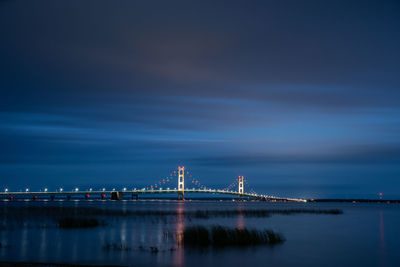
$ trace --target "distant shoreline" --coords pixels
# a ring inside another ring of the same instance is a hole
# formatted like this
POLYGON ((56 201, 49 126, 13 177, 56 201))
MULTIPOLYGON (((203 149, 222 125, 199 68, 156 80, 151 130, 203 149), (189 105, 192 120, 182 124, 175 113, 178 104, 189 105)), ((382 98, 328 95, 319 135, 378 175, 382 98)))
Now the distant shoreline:
POLYGON ((338 202, 357 203, 400 203, 400 200, 394 200, 368 199, 308 199, 307 202, 338 202))
MULTIPOLYGON (((313 198, 309 199, 305 199, 308 203, 313 202, 328 202, 335 203, 333 202, 344 203, 393 203, 398 204, 400 203, 400 199, 350 199, 328 198, 313 198)), ((193 198, 187 198, 186 201, 221 201, 256 202, 264 202, 266 200, 252 199, 248 199, 244 198, 240 199, 223 197, 222 198, 208 197, 197 197, 193 198)), ((160 201, 164 200, 169 201, 179 201, 174 197, 162 197, 156 198, 158 197, 149 198, 151 197, 144 197, 138 200, 132 200, 133 201, 160 201)), ((41 198, 34 200, 23 198, 17 198, 13 200, 18 202, 23 201, 23 202, 28 201, 36 202, 45 201, 51 201, 46 199, 41 199, 41 198)), ((74 198, 70 200, 58 199, 52 201, 71 201, 80 200, 85 201, 85 198, 74 198)), ((276 200, 271 201, 270 199, 265 202, 271 202, 271 203, 278 202, 278 203, 282 202, 293 203, 292 201, 276 200)), ((113 201, 108 199, 104 200, 100 198, 92 198, 91 201, 113 201)), ((10 202, 5 198, 0 198, 0 202, 10 202)), ((125 199, 125 201, 132 201, 129 199, 125 199)))
POLYGON ((5 261, 0 261, 0 267, 7 267, 11 266, 18 267, 26 267, 37 266, 56 267, 73 267, 71 266, 78 267, 121 267, 126 265, 83 265, 79 264, 59 263, 53 263, 37 262, 33 262, 5 261))

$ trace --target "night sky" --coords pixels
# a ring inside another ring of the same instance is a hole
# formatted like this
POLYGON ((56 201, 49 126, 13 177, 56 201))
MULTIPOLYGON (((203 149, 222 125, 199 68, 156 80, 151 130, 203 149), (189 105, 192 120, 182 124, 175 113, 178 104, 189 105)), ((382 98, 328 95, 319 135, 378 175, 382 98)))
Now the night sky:
POLYGON ((383 192, 385 198, 400 198, 400 3, 396 1, 111 1, 23 1, 1 0, 0 9, 0 186, 11 190, 53 188, 120 186, 137 187, 153 183, 166 176, 179 165, 184 165, 205 185, 220 187, 229 184, 239 175, 244 175, 257 192, 296 197, 377 197, 378 192, 383 192))

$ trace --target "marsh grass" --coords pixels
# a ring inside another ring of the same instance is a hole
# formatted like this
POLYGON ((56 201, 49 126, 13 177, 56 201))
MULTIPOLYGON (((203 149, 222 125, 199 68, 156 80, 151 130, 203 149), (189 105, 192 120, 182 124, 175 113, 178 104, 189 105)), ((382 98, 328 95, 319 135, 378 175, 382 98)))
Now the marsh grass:
POLYGON ((25 206, 5 207, 0 210, 0 216, 5 216, 15 218, 22 218, 27 216, 36 217, 51 217, 56 218, 78 216, 111 216, 113 217, 128 216, 138 217, 149 216, 161 217, 166 216, 175 216, 182 215, 186 217, 205 219, 213 217, 233 217, 239 215, 250 217, 268 217, 275 214, 287 215, 300 214, 328 214, 335 215, 342 214, 344 211, 337 209, 253 209, 239 210, 235 209, 229 210, 207 210, 185 211, 177 211, 173 210, 169 211, 161 210, 131 210, 105 209, 90 207, 47 207, 25 206))
POLYGON ((211 217, 232 217, 240 215, 247 217, 269 217, 276 214, 284 215, 303 214, 328 214, 335 215, 342 214, 344 211, 337 209, 278 209, 249 209, 247 210, 198 210, 194 212, 189 212, 188 216, 189 215, 193 216, 194 218, 207 219, 211 217))
POLYGON ((259 230, 243 228, 243 229, 223 227, 221 226, 214 226, 209 229, 202 226, 194 226, 185 228, 183 235, 183 239, 184 245, 191 247, 206 247, 210 246, 215 247, 238 246, 273 245, 284 242, 284 238, 280 235, 270 230, 259 230))
POLYGON ((227 210, 189 210, 183 211, 169 210, 136 210, 108 209, 95 207, 43 206, 6 205, 0 209, 0 229, 11 229, 23 227, 31 227, 44 228, 58 226, 61 224, 63 228, 76 228, 93 227, 97 226, 95 222, 75 222, 66 220, 64 223, 65 218, 92 218, 98 220, 107 221, 109 224, 124 218, 128 218, 134 220, 139 220, 146 219, 153 223, 159 223, 160 221, 166 223, 176 220, 180 220, 184 219, 190 222, 194 219, 205 220, 220 217, 234 217, 238 216, 262 218, 266 218, 275 215, 315 214, 337 215, 343 213, 342 210, 336 209, 247 209, 241 210, 237 209, 227 210), (49 222, 49 218, 53 223, 49 222), (26 226, 27 221, 29 225, 26 226))
POLYGON ((122 242, 120 243, 107 243, 104 245, 103 246, 103 250, 108 251, 129 251, 132 249, 129 246, 122 242))
POLYGON ((98 219, 94 218, 73 217, 72 217, 67 217, 63 218, 58 219, 58 226, 61 228, 88 228, 97 227, 101 225, 102 224, 98 219))
POLYGON ((209 246, 212 242, 209 231, 208 229, 202 226, 191 226, 193 227, 188 227, 184 229, 183 236, 183 242, 185 245, 196 246, 209 246))

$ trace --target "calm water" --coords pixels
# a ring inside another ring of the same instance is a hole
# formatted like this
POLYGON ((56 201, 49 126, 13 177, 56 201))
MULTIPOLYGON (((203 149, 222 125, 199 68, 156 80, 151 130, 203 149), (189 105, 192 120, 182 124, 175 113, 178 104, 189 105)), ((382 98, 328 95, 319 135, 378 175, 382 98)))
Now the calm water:
POLYGON ((139 218, 125 217, 105 218, 109 225, 91 229, 77 229, 69 230, 57 228, 54 223, 45 219, 36 220, 32 219, 16 224, 4 223, 4 212, 0 232, 0 261, 62 262, 88 264, 114 264, 134 266, 156 265, 163 266, 268 266, 400 266, 400 204, 306 203, 302 204, 290 203, 196 201, 165 201, 39 201, 15 202, 0 201, 0 208, 25 205, 52 206, 89 206, 108 209, 154 210, 189 210, 295 208, 318 208, 322 209, 339 208, 345 212, 341 215, 318 215, 314 214, 274 215, 268 218, 250 218, 238 216, 231 218, 186 219, 181 216, 164 218, 154 217, 139 218), (233 248, 198 250, 189 249, 177 244, 175 233, 180 233, 185 226, 198 224, 246 227, 261 229, 271 229, 284 235, 286 242, 272 247, 264 246, 245 248, 233 248), (129 250, 109 249, 103 247, 108 244, 123 244, 129 250), (151 253, 149 246, 158 247, 159 253, 151 253))

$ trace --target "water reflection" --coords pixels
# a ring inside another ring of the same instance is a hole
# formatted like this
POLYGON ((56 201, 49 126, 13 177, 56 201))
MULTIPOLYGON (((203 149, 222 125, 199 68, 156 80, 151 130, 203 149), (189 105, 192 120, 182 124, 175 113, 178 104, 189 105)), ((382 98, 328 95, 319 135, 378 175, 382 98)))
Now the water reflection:
MULTIPOLYGON (((258 265, 267 257, 270 266, 323 266, 328 259, 331 266, 342 266, 343 262, 336 255, 344 253, 343 237, 350 238, 355 251, 345 259, 349 264, 358 263, 361 267, 370 264, 381 266, 396 266, 398 257, 394 252, 400 245, 399 231, 392 226, 400 217, 400 209, 386 211, 391 207, 366 207, 335 204, 331 207, 344 209, 344 215, 275 215, 267 218, 247 217, 242 214, 231 217, 188 218, 183 214, 187 210, 221 210, 274 209, 278 206, 296 209, 296 204, 233 202, 139 202, 122 202, 98 201, 62 202, 44 203, 3 203, 3 205, 47 205, 81 207, 89 206, 110 209, 137 210, 177 210, 177 216, 168 217, 106 216, 101 219, 106 221, 107 226, 87 229, 59 229, 52 220, 45 222, 46 228, 39 228, 33 219, 26 222, 14 222, 15 227, 10 231, 11 224, 6 225, 7 229, 0 228, 0 241, 3 246, 0 250, 0 261, 52 261, 57 262, 112 265, 113 264, 146 266, 163 265, 203 267, 223 265, 228 261, 230 265, 258 265), (278 229, 288 239, 285 243, 274 248, 258 247, 250 250, 240 249, 225 249, 218 251, 217 257, 214 250, 199 253, 185 250, 182 241, 184 228, 189 225, 220 225, 241 228, 247 227, 263 229, 278 229), (109 243, 130 247, 130 251, 115 249, 105 250, 104 246, 109 243), (149 246, 159 247, 159 253, 151 253, 149 246), (371 236, 375 236, 375 242, 371 243, 371 236), (309 259, 310 250, 315 257, 309 259), (331 236, 332 229, 338 232, 331 236), (171 246, 176 249, 170 253, 171 246), (359 225, 360 220, 365 223, 359 225), (327 245, 324 249, 321 244, 327 245), (363 257, 358 256, 362 253, 363 257)), ((321 209, 326 208, 325 204, 308 204, 321 209)), ((7 219, 7 213, 0 217, 3 221, 7 219)))
POLYGON ((121 243, 126 244, 127 236, 127 222, 126 220, 122 220, 120 230, 120 235, 121 243))
POLYGON ((41 229, 40 244, 40 248, 39 257, 41 261, 45 261, 46 255, 46 246, 47 242, 46 233, 47 232, 45 228, 44 227, 41 229))
POLYGON ((76 262, 78 258, 78 244, 81 244, 79 239, 78 238, 79 234, 78 236, 75 232, 75 234, 73 234, 73 238, 72 241, 73 239, 71 246, 72 246, 71 251, 72 249, 71 258, 73 260, 71 261, 76 262))
POLYGON ((385 240, 384 225, 383 212, 381 209, 379 212, 379 232, 380 240, 379 244, 380 250, 379 248, 380 254, 380 266, 386 266, 386 245, 385 240))
POLYGON ((173 255, 174 255, 173 261, 175 266, 183 266, 184 264, 184 256, 183 237, 183 233, 185 225, 184 210, 184 202, 178 202, 177 205, 177 210, 176 227, 176 231, 175 231, 177 242, 177 249, 173 255))
POLYGON ((243 202, 239 202, 238 205, 237 210, 238 208, 239 213, 237 217, 237 221, 236 228, 240 229, 244 229, 245 227, 244 215, 242 214, 243 208, 243 202))
MULTIPOLYGON (((121 246, 127 248, 127 221, 125 220, 123 220, 121 224, 120 230, 120 234, 121 246)), ((120 253, 120 261, 123 262, 124 262, 126 257, 126 253, 120 253)))
MULTIPOLYGON (((55 242, 56 244, 56 252, 55 254, 57 259, 61 258, 62 252, 62 246, 63 242, 55 242)), ((56 233, 54 237, 54 240, 61 240, 61 235, 59 230, 56 230, 56 233)))
POLYGON ((21 259, 26 259, 26 255, 28 248, 28 223, 26 222, 24 222, 23 225, 21 239, 21 251, 20 253, 21 259))
POLYGON ((3 248, 4 249, 0 249, 0 254, 1 258, 4 258, 6 251, 6 246, 9 245, 5 242, 7 242, 7 238, 6 234, 7 232, 3 230, 0 230, 0 243, 2 244, 3 248))

